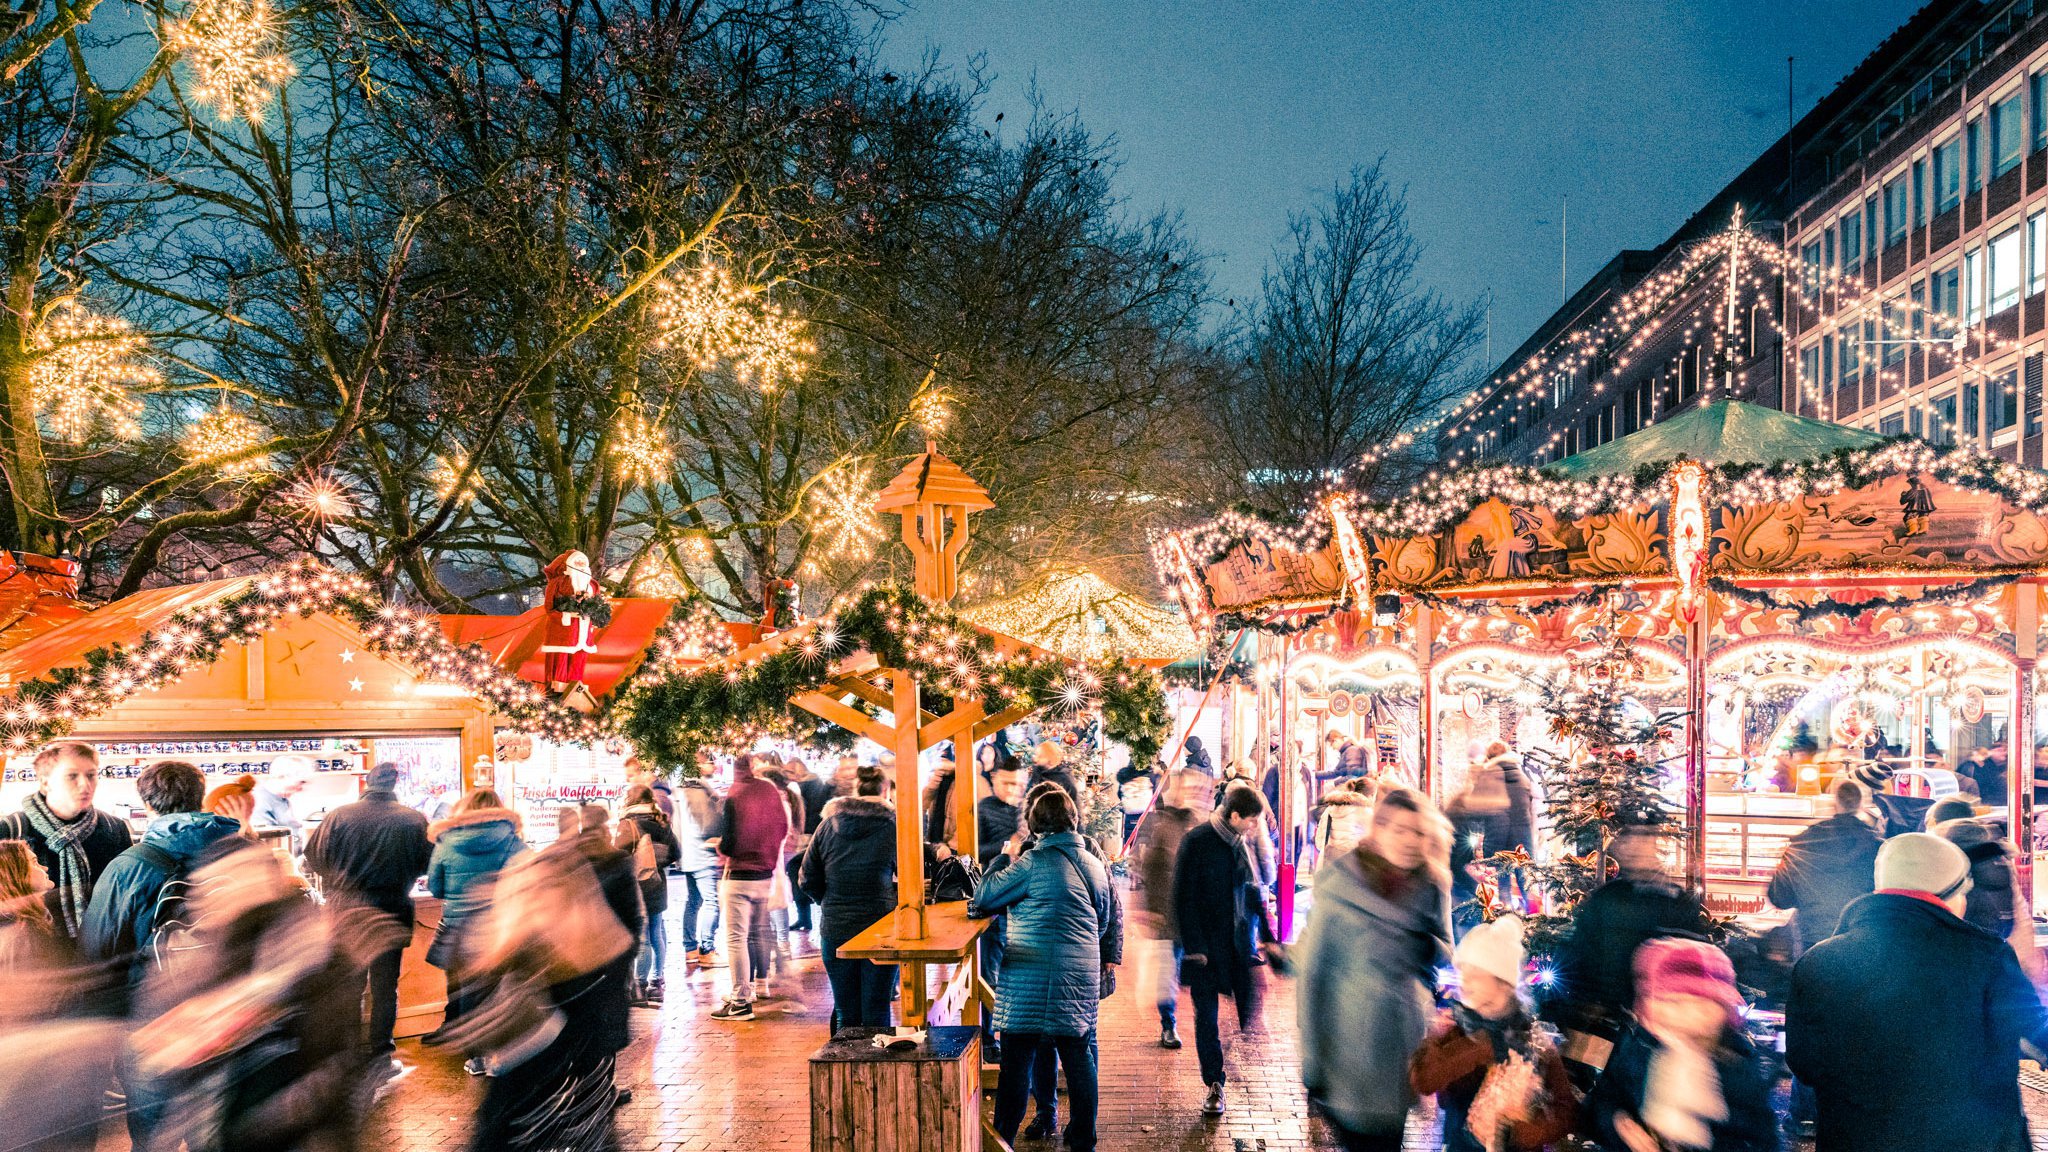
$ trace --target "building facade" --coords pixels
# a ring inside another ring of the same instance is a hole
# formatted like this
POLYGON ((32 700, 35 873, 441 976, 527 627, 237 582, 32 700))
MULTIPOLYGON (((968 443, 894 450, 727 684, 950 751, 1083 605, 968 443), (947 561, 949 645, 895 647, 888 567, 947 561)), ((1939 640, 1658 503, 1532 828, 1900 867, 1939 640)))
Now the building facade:
POLYGON ((1917 13, 1657 250, 1622 253, 1490 375, 1487 385, 1445 425, 1439 447, 1446 461, 1480 458, 1542 464, 1605 442, 1708 399, 1732 397, 1890 434, 1914 433, 1939 442, 1968 439, 2013 461, 2043 465, 2042 364, 2048 289, 2048 0, 2009 0, 2003 3, 1932 3, 1917 13), (1746 221, 1732 243, 1739 205, 1746 221))

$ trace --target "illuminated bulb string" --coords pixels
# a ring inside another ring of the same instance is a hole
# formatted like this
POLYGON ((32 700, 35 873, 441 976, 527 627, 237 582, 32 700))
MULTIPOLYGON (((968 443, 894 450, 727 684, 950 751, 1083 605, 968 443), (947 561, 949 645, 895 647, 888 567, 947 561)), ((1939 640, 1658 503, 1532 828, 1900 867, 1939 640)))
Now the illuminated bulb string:
POLYGON ((213 108, 223 122, 242 117, 253 123, 260 123, 271 100, 296 71, 288 57, 276 51, 279 39, 268 0, 191 0, 182 17, 165 22, 163 36, 166 45, 181 56, 195 74, 194 99, 213 108))
POLYGON ((55 437, 69 443, 83 443, 99 429, 118 439, 133 439, 142 434, 138 420, 143 404, 131 390, 154 386, 161 377, 142 360, 148 342, 123 319, 93 313, 73 300, 56 304, 30 340, 32 361, 28 376, 38 414, 55 437))
POLYGON ((738 284, 723 265, 707 260, 695 268, 656 284, 650 313, 658 347, 674 349, 684 354, 700 372, 729 365, 737 378, 766 392, 799 378, 814 347, 806 337, 804 321, 768 302, 759 291, 738 284))

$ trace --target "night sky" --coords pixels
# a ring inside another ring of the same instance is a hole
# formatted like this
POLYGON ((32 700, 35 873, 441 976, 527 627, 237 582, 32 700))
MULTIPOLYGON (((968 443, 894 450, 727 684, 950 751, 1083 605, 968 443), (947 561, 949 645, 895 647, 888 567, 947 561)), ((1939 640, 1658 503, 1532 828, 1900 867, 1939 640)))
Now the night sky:
POLYGON ((1120 185, 1133 211, 1177 210, 1205 254, 1220 297, 1247 298, 1290 210, 1382 153, 1391 179, 1407 186, 1412 230, 1428 245, 1422 274, 1431 286, 1461 300, 1493 295, 1493 355, 1505 356, 1559 304, 1559 201, 1569 196, 1569 279, 1574 288, 1622 247, 1654 247, 1785 130, 1787 55, 1796 56, 1797 112, 1804 112, 1920 5, 1921 0, 1396 0, 1184 3, 1168 0, 922 0, 887 28, 884 59, 906 66, 930 48, 954 65, 979 52, 996 80, 987 113, 1009 112, 1000 128, 1016 129, 1033 81, 1051 109, 1076 111, 1095 134, 1114 134, 1125 160, 1120 185))

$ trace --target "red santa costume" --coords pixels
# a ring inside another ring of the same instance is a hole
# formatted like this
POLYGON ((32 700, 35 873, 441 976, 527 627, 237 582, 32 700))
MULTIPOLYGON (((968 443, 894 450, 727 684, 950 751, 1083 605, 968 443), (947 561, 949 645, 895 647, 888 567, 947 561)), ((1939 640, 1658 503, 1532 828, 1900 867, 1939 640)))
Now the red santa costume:
POLYGON ((588 559, 580 550, 569 550, 549 563, 544 570, 547 579, 543 594, 547 614, 542 647, 547 682, 558 689, 583 680, 589 654, 596 650, 593 622, 578 612, 558 610, 557 603, 594 596, 596 591, 588 559))

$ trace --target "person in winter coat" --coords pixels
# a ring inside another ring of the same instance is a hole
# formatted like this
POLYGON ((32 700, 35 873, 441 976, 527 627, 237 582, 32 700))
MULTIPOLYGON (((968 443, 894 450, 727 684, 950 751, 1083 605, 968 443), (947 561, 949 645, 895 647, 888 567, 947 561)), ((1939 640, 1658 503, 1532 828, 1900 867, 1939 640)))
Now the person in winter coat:
POLYGON ((1200 775, 1183 770, 1170 774, 1160 799, 1148 818, 1138 851, 1138 891, 1149 937, 1151 980, 1140 980, 1140 988, 1153 992, 1161 1021, 1160 1047, 1172 1050, 1183 1047, 1176 1027, 1181 953, 1176 908, 1175 870, 1183 840, 1196 823, 1195 812, 1185 804, 1191 788, 1188 777, 1200 775))
POLYGON ((53 882, 25 841, 0 839, 0 977, 5 979, 9 994, 0 1003, 0 1022, 8 1041, 0 1050, 0 1133, 5 1133, 6 1147, 31 1152, 92 1152, 97 1143, 104 1087, 113 1080, 113 1054, 125 1044, 126 1021, 74 1017, 76 972, 70 965, 70 942, 56 932, 46 899, 53 882))
POLYGON ((978 918, 1005 911, 1005 960, 998 988, 994 1022, 1003 1039, 994 1118, 995 1131, 1007 1143, 1014 1143, 1032 1087, 1033 1067, 1040 1047, 1053 1047, 1065 1068, 1072 1114, 1063 1139, 1073 1152, 1093 1152, 1096 1146, 1097 1080, 1094 1042, 1098 1007, 1107 973, 1121 960, 1117 931, 1111 879, 1102 864, 1089 854, 1078 831, 1076 805, 1063 789, 1053 788, 1034 794, 1027 803, 1027 826, 1038 842, 1026 851, 1021 834, 1012 838, 1008 852, 994 861, 970 903, 969 914, 978 918))
POLYGON ((1195 1015, 1196 1048, 1207 1095, 1203 1108, 1204 1115, 1221 1115, 1224 1110, 1224 1057, 1219 1028, 1219 996, 1230 996, 1235 1003, 1240 1032, 1253 1027, 1258 1017, 1259 990, 1252 967, 1275 939, 1247 841, 1262 838, 1263 799, 1250 788, 1232 788, 1208 820, 1188 830, 1176 858, 1173 883, 1174 910, 1182 980, 1190 989, 1195 1015))
POLYGON ((1816 1152, 2021 1152, 2030 1147, 2016 1074, 2023 1041, 2048 1048, 2048 1015, 2007 943, 1962 919, 1971 870, 1964 851, 1936 835, 1908 832, 1884 843, 1875 865, 1876 891, 1849 904, 1837 934, 1812 946, 1795 964, 1786 1015, 1786 1061, 1794 1073, 1816 1093, 1818 1107, 1816 1152))
POLYGON ((803 856, 821 824, 824 808, 836 795, 834 783, 817 774, 808 762, 798 758, 793 758, 785 767, 801 802, 802 819, 794 852, 787 866, 787 879, 791 887, 796 913, 790 925, 792 931, 810 932, 814 930, 811 900, 798 881, 803 856))
POLYGON ((1082 800, 1081 788, 1070 770, 1064 764, 1064 750, 1061 745, 1051 740, 1043 740, 1034 747, 1032 766, 1027 783, 1027 792, 1046 782, 1057 784, 1075 802, 1078 813, 1082 800))
POLYGON ((1533 1018, 1523 999, 1524 944, 1522 920, 1511 913, 1467 931, 1453 955, 1459 979, 1458 999, 1442 1012, 1408 1066, 1411 1084, 1416 1093, 1437 1096, 1442 1121, 1442 1152, 1494 1152, 1495 1148, 1534 1152, 1560 1140, 1574 1127, 1578 1098, 1568 1078, 1553 1034, 1533 1018))
POLYGON ((1022 764, 1008 754, 999 754, 990 773, 990 794, 979 799, 976 806, 978 865, 985 869, 1023 825, 1021 802, 1026 792, 1026 774, 1022 764))
POLYGON ((730 957, 732 985, 727 1001, 710 1014, 715 1021, 751 1021, 757 972, 765 972, 773 953, 773 935, 769 914, 775 879, 792 826, 783 788, 754 774, 752 755, 743 753, 734 759, 733 780, 717 827, 710 836, 725 866, 720 885, 720 901, 730 957))
MULTIPOLYGON (((366 772, 362 797, 329 813, 308 837, 304 858, 308 868, 318 877, 330 902, 365 906, 394 917, 408 934, 415 920, 411 889, 430 865, 432 849, 426 817, 397 798, 400 769, 387 761, 366 772)), ((397 987, 403 948, 379 957, 368 967, 370 1014, 365 1041, 375 1054, 389 1055, 396 1049, 391 1037, 397 1014, 397 987)))
POLYGON ((952 795, 957 775, 954 761, 947 759, 942 761, 925 787, 921 801, 922 827, 928 862, 951 854, 957 841, 957 814, 952 795))
POLYGON ((1719 949, 1697 940, 1664 939, 1647 942, 1637 955, 1638 1023, 1626 1033, 1611 1056, 1588 1099, 1590 1128, 1602 1145, 1617 1152, 1776 1152, 1779 1145, 1771 1095, 1773 1085, 1762 1058, 1739 1027, 1745 1003, 1736 985, 1733 965, 1719 949))
POLYGON ((1321 812, 1317 819, 1313 842, 1319 862, 1349 854, 1364 838, 1369 830, 1373 802, 1368 792, 1376 790, 1375 783, 1368 777, 1354 777, 1324 796, 1321 812))
POLYGON ((76 941, 95 884, 108 865, 134 842, 127 822, 93 807, 98 781, 98 754, 93 745, 62 741, 41 749, 32 761, 37 787, 24 801, 22 811, 0 818, 0 839, 24 840, 54 884, 46 896, 55 930, 67 941, 76 941))
POLYGON ((2015 853, 2012 845, 1999 839, 1991 828, 1972 819, 1955 819, 1934 826, 1931 831, 1963 849, 1971 864, 1971 880, 1963 916, 1966 921, 2010 942, 2024 970, 2031 976, 2041 970, 2032 917, 2017 914, 2025 906, 2012 864, 2015 853))
POLYGON ((1619 1023, 1637 1002, 1633 976, 1637 948, 1655 937, 1704 932, 1707 920, 1700 900, 1672 881, 1664 872, 1657 829, 1645 825, 1620 828, 1608 849, 1619 867, 1617 877, 1592 891, 1571 910, 1572 928, 1558 956, 1563 997, 1593 1019, 1619 1023))
POLYGON ((159 916, 167 911, 185 918, 177 900, 167 905, 162 899, 167 885, 177 882, 179 895, 188 885, 190 874, 215 844, 242 833, 241 824, 229 818, 199 811, 206 792, 204 776, 196 766, 181 761, 161 761, 146 767, 136 780, 137 792, 153 817, 140 843, 119 854, 101 875, 80 930, 80 956, 88 962, 127 960, 130 992, 138 988, 153 966, 152 947, 160 927, 159 916))
POLYGON ((1159 776, 1152 764, 1133 757, 1115 775, 1119 805, 1123 814, 1122 839, 1128 843, 1143 816, 1153 802, 1154 795, 1159 786, 1159 776))
POLYGON ((653 788, 639 784, 627 790, 625 807, 618 822, 617 846, 634 858, 645 920, 642 944, 633 967, 638 1003, 661 1001, 665 994, 665 961, 667 938, 664 915, 668 905, 668 867, 681 856, 681 845, 669 821, 654 802, 653 788), (653 860, 653 875, 643 874, 639 868, 647 855, 653 860), (638 848, 642 840, 648 841, 651 851, 643 856, 638 848))
POLYGON ((1802 830, 1788 842, 1770 880, 1766 898, 1776 907, 1793 910, 1797 947, 1802 951, 1833 934, 1845 908, 1852 900, 1872 891, 1873 869, 1880 845, 1879 835, 1859 818, 1869 793, 1855 780, 1841 780, 1832 789, 1835 814, 1802 830))
POLYGON ((433 845, 427 875, 429 894, 443 901, 442 917, 426 956, 427 962, 444 970, 447 987, 447 1004, 443 1029, 474 1007, 478 997, 465 985, 469 958, 464 934, 488 899, 489 886, 512 858, 525 850, 519 815, 506 807, 495 790, 478 787, 458 801, 449 817, 428 827, 433 845))
POLYGON ((1411 789, 1395 788, 1380 796, 1367 838, 1355 851, 1316 872, 1311 910, 1297 949, 1297 1005, 1303 1080, 1311 1100, 1326 1114, 1347 1152, 1398 1152, 1406 1119, 1417 1098, 1408 1074, 1409 1060, 1425 1039, 1432 1011, 1435 966, 1449 955, 1448 883, 1440 819, 1426 798, 1411 789))
POLYGON ((822 958, 833 993, 837 1031, 841 1028, 888 1028, 897 985, 898 967, 856 958, 839 958, 837 949, 896 908, 895 810, 889 801, 889 781, 877 765, 861 766, 854 795, 830 800, 800 871, 800 885, 819 904, 822 958))
POLYGON ((1505 838, 1501 848, 1534 852, 1535 846, 1533 804, 1528 780, 1520 758, 1506 741, 1494 740, 1485 749, 1487 759, 1480 767, 1480 771, 1498 774, 1507 799, 1503 829, 1505 838))
MULTIPOLYGON (((631 855, 616 849, 608 833, 609 813, 601 803, 585 803, 576 810, 579 832, 568 841, 583 856, 596 876, 608 908, 635 942, 643 939, 646 922, 640 887, 631 855)), ((596 973, 593 994, 600 1006, 597 1014, 600 1042, 614 1054, 630 1044, 629 1023, 634 990, 633 969, 636 949, 629 949, 596 973)))
POLYGON ((702 778, 692 777, 681 781, 675 823, 680 853, 675 865, 685 884, 686 895, 683 916, 683 930, 687 964, 708 969, 724 966, 717 949, 720 914, 719 888, 721 863, 708 838, 714 833, 722 815, 722 801, 702 778))
POLYGON ((1198 772, 1213 778, 1216 773, 1211 759, 1200 738, 1192 735, 1186 739, 1183 766, 1187 770, 1198 772))

